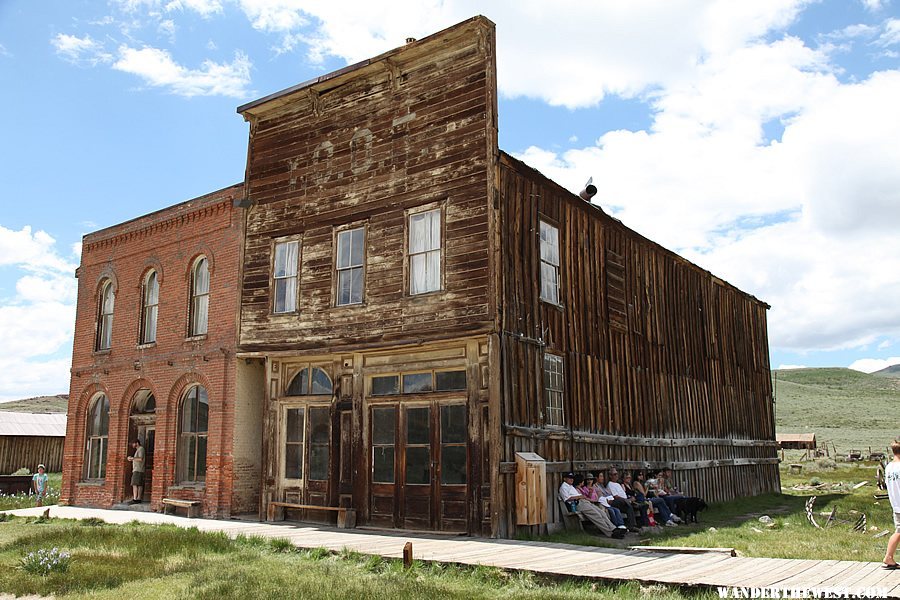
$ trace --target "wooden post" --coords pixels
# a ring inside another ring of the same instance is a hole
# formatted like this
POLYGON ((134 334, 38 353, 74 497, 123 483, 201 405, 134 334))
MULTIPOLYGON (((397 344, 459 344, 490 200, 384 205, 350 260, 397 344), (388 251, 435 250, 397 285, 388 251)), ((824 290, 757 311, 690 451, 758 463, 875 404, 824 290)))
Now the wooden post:
POLYGON ((403 552, 403 562, 404 568, 411 568, 413 560, 413 555, 412 542, 408 542, 404 545, 403 552))

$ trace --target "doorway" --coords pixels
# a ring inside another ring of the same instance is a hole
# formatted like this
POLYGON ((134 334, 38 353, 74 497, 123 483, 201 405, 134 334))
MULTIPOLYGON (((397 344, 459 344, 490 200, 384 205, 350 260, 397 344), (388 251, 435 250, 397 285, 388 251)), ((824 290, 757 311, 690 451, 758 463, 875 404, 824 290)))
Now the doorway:
MULTIPOLYGON (((134 456, 134 450, 131 445, 132 440, 138 439, 144 448, 145 454, 145 461, 144 482, 142 500, 149 502, 152 498, 152 486, 154 465, 156 406, 155 399, 151 391, 147 389, 141 389, 135 395, 129 419, 129 429, 126 442, 127 446, 127 456, 134 456)), ((131 499, 132 495, 131 480, 131 462, 127 460, 125 469, 123 500, 131 499)))
POLYGON ((468 452, 468 418, 465 399, 418 402, 407 402, 370 407, 370 438, 371 442, 370 519, 373 524, 401 528, 463 532, 467 531, 469 457, 468 452))

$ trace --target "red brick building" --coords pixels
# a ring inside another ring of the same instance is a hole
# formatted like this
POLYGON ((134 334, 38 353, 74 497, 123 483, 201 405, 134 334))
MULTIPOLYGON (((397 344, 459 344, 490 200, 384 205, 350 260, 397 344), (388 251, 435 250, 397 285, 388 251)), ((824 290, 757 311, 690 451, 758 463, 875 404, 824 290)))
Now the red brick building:
POLYGON ((131 498, 130 441, 138 437, 144 444, 147 458, 144 500, 157 510, 163 497, 201 501, 203 515, 221 516, 258 510, 259 432, 243 431, 249 435, 235 437, 235 424, 260 404, 253 399, 254 363, 235 357, 242 230, 242 216, 234 204, 244 188, 239 184, 85 236, 78 275, 79 285, 61 502, 108 507, 131 498), (238 393, 239 382, 249 383, 247 393, 238 393))

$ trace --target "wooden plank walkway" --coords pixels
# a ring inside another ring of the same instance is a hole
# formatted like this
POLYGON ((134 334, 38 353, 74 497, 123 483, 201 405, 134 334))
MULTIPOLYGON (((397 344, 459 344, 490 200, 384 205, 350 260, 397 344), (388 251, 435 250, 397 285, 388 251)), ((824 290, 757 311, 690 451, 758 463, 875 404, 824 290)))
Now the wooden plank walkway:
MULTIPOLYGON (((885 597, 900 598, 900 571, 884 571, 879 563, 852 561, 732 557, 719 552, 703 553, 666 553, 549 543, 382 531, 345 530, 310 524, 288 523, 268 523, 231 520, 194 519, 148 512, 51 506, 50 517, 74 519, 93 517, 120 524, 136 521, 159 524, 166 523, 208 531, 221 531, 232 537, 243 535, 286 539, 301 548, 323 547, 335 552, 347 548, 361 553, 400 559, 405 542, 412 541, 414 558, 425 561, 492 566, 513 570, 614 581, 637 580, 642 582, 693 586, 794 589, 801 588, 846 588, 849 593, 860 593, 872 588, 881 588, 885 597)), ((43 513, 44 507, 7 511, 18 516, 37 516, 43 513)))

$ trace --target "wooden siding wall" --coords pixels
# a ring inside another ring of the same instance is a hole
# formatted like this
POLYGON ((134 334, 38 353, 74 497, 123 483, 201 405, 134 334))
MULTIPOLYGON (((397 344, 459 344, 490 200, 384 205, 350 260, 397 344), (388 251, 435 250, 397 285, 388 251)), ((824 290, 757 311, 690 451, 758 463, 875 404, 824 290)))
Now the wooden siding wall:
MULTIPOLYGON (((501 344, 503 439, 500 492, 505 508, 496 533, 509 536, 514 530, 514 478, 510 464, 517 450, 535 452, 549 461, 547 493, 554 499, 561 471, 605 468, 612 464, 627 468, 674 466, 679 485, 690 493, 715 501, 779 490, 766 327, 766 306, 685 260, 642 237, 516 160, 503 154, 500 167, 502 276, 503 295, 501 344), (566 428, 544 428, 541 411, 544 404, 542 361, 545 350, 565 357, 566 428), (539 219, 560 225, 560 307, 540 301, 539 219)), ((558 502, 551 502, 551 521, 558 520, 558 502)))
POLYGON ((33 473, 37 472, 37 467, 40 463, 45 465, 47 472, 62 472, 64 437, 12 436, 0 436, 0 474, 11 474, 24 466, 33 473))
POLYGON ((245 115, 251 122, 247 179, 249 199, 243 280, 240 344, 243 351, 352 349, 364 345, 376 345, 491 331, 494 323, 496 293, 490 277, 489 178, 495 167, 496 127, 493 23, 477 18, 373 60, 371 64, 316 84, 300 95, 273 101, 276 107, 249 108, 245 115), (410 297, 405 269, 406 211, 432 205, 442 207, 443 291, 410 297), (365 289, 361 305, 334 307, 335 227, 366 224, 365 289), (271 274, 274 239, 300 240, 298 312, 284 315, 272 315, 271 274))

